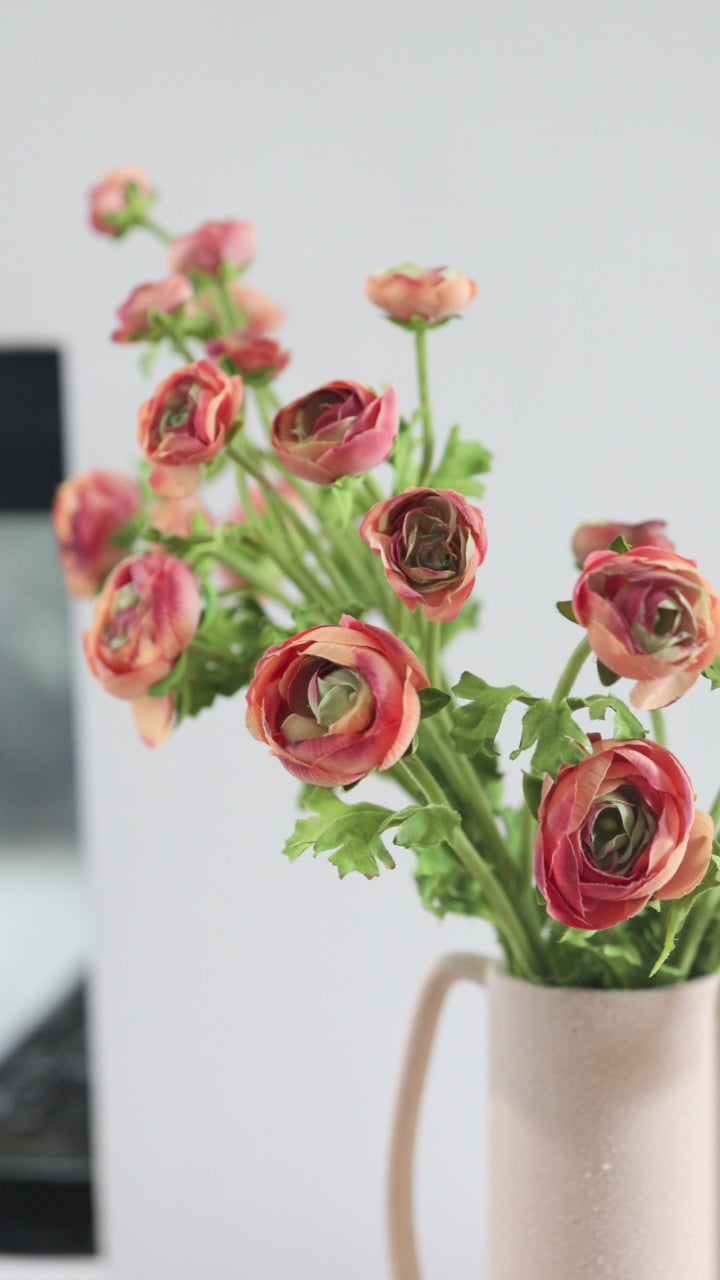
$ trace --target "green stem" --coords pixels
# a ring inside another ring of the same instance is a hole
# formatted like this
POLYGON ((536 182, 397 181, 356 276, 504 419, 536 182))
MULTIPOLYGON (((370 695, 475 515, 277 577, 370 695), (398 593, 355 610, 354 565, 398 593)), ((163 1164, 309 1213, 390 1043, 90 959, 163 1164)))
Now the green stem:
POLYGON ((226 334, 235 332, 238 328, 238 319, 236 309, 228 288, 228 284, 226 280, 222 279, 217 282, 216 294, 218 302, 218 306, 225 329, 226 334))
POLYGON ((590 645, 585 635, 571 655, 560 677, 552 698, 552 707, 556 709, 569 694, 581 669, 591 652, 590 645))
POLYGON ((269 406, 267 394, 268 388, 264 387, 257 387, 253 389, 254 391, 254 397, 257 410, 268 438, 271 439, 273 421, 275 414, 271 413, 269 406))
POLYGON ((427 349, 427 329, 423 327, 415 331, 416 360, 423 428, 423 450, 419 484, 424 484, 431 471, 434 442, 433 417, 430 395, 427 349))
POLYGON ((534 847, 538 824, 525 802, 522 809, 520 843, 520 866, 521 888, 532 885, 533 881, 534 847))
POLYGON ((650 714, 653 731, 655 739, 658 745, 665 748, 667 747, 667 734, 665 721, 662 712, 658 710, 653 710, 650 714))
POLYGON ((713 889, 704 894, 692 909, 687 922, 683 930, 674 955, 671 962, 682 972, 684 979, 689 977, 701 946, 706 930, 715 916, 720 905, 720 889, 713 889))
POLYGON ((170 318, 166 318, 158 314, 157 320, 166 337, 179 355, 189 364, 194 364, 196 358, 192 351, 177 330, 173 322, 170 318))
POLYGON ((175 238, 159 224, 146 215, 138 223, 166 244, 171 244, 175 238))
POLYGON ((712 818, 716 834, 717 834, 718 825, 720 824, 720 790, 719 790, 709 811, 711 818, 712 818))

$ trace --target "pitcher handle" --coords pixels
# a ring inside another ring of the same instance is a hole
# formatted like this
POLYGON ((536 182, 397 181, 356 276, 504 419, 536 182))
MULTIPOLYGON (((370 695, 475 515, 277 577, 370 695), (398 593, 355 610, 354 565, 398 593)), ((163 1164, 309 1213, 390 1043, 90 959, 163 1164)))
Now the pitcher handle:
POLYGON ((391 1137, 388 1185, 389 1240, 393 1280, 421 1280, 415 1240, 412 1195, 412 1178, 418 1113, 439 1015, 450 987, 457 981, 472 981, 484 986, 490 961, 486 958, 470 954, 452 954, 441 959, 430 972, 421 991, 413 1018, 402 1071, 391 1137))

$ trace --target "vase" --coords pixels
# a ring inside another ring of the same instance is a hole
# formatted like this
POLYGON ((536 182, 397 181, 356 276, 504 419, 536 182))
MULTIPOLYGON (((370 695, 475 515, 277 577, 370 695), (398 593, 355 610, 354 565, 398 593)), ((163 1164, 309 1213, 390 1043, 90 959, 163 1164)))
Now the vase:
POLYGON ((421 1280, 413 1228, 411 1184, 416 1122, 436 1025, 447 991, 456 980, 473 980, 486 988, 489 1022, 489 1247, 486 1261, 477 1258, 476 1280, 718 1280, 717 975, 670 986, 640 990, 559 988, 537 985, 510 976, 479 956, 446 956, 431 973, 421 994, 407 1049, 392 1138, 389 1183, 390 1242, 393 1280, 421 1280))

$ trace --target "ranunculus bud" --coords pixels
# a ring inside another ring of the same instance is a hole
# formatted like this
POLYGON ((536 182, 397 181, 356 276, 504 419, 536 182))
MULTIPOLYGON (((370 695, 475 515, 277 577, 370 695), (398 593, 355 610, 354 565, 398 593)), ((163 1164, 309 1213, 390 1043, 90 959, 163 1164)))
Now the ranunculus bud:
POLYGON ((675 899, 684 897, 701 882, 709 864, 713 838, 713 822, 709 815, 695 810, 693 786, 684 768, 669 751, 650 740, 629 742, 595 741, 593 756, 574 766, 562 767, 555 782, 547 778, 539 812, 539 826, 535 848, 535 876, 552 918, 576 929, 597 930, 612 927, 638 914, 652 898, 675 899))
POLYGON ((290 353, 282 348, 279 342, 273 339, 259 336, 255 337, 244 330, 210 341, 207 345, 207 353, 213 360, 228 359, 245 381, 252 383, 266 383, 278 375, 290 362, 290 353))
POLYGON ((142 216, 151 206, 155 198, 150 180, 142 169, 135 167, 127 167, 104 176, 90 193, 90 211, 89 216, 91 224, 98 232, 118 239, 140 220, 142 216))
POLYGON ((168 261, 172 272, 183 274, 201 273, 208 276, 218 277, 222 267, 226 265, 236 270, 242 269, 254 258, 256 251, 256 233, 252 223, 240 221, 206 222, 194 232, 177 238, 168 249, 168 261))
POLYGON ((286 469, 302 479, 326 485, 344 476, 359 476, 388 459, 399 429, 399 410, 395 392, 390 388, 381 396, 354 382, 334 381, 284 407, 274 419, 271 442, 286 469))
POLYGON ((151 330, 152 322, 152 312, 167 315, 174 313, 193 298, 193 288, 188 279, 180 275, 173 275, 159 282, 142 285, 135 289, 117 310, 120 327, 112 333, 112 341, 124 343, 144 338, 151 330))
POLYGON ((137 432, 138 441, 147 459, 155 468, 149 483, 156 493, 167 498, 182 498, 195 491, 200 481, 200 464, 209 462, 219 454, 239 413, 243 397, 242 381, 238 378, 231 378, 209 361, 204 360, 177 370, 160 384, 154 396, 141 407, 137 432))
POLYGON ((215 521, 195 493, 180 499, 162 499, 152 506, 147 515, 148 523, 162 534, 185 538, 190 537, 193 531, 193 517, 200 514, 211 528, 215 521))
POLYGON ((52 509, 52 521, 68 591, 76 597, 91 596, 101 587, 108 573, 127 553, 112 543, 113 536, 140 510, 142 501, 139 486, 131 478, 105 470, 96 470, 67 479, 58 487, 52 509))
POLYGON ((420 719, 419 691, 429 686, 428 676, 411 650, 391 633, 345 616, 339 626, 322 626, 311 629, 269 650, 260 661, 248 692, 248 727, 254 738, 263 741, 291 774, 305 783, 328 787, 351 785, 374 769, 388 770, 401 758, 413 739, 420 719))
POLYGON ((580 568, 589 554, 595 551, 608 549, 613 541, 621 535, 632 550, 642 546, 654 546, 674 553, 675 546, 665 533, 667 522, 659 520, 650 520, 635 524, 616 522, 610 522, 595 524, 583 524, 575 532, 572 542, 572 551, 580 568))
POLYGON ((470 304, 478 294, 478 286, 455 269, 446 267, 423 269, 411 263, 404 263, 395 267, 372 274, 366 282, 366 296, 393 319, 402 323, 421 320, 429 324, 437 324, 456 314, 470 304))
POLYGON ((113 570, 96 602, 93 626, 84 635, 85 653, 92 673, 110 694, 131 701, 144 696, 150 688, 168 676, 178 658, 191 642, 199 625, 202 609, 201 595, 194 575, 184 562, 160 552, 125 559, 113 570))
MULTIPOLYGON (((231 280, 227 286, 231 300, 238 313, 238 327, 249 336, 264 336, 279 328, 284 324, 286 317, 283 310, 258 289, 245 283, 244 280, 231 280)), ((197 295, 193 307, 204 313, 217 325, 223 325, 224 318, 220 311, 215 289, 201 289, 197 295)))
POLYGON ((473 589, 476 572, 486 555, 487 539, 482 513, 454 491, 414 488, 372 507, 361 524, 360 536, 380 556, 388 583, 407 607, 413 612, 420 606, 425 617, 431 621, 450 622, 457 618, 473 589))
POLYGON ((698 573, 696 563, 655 547, 647 546, 621 554, 606 550, 589 554, 572 597, 576 619, 586 628, 590 646, 602 663, 617 675, 637 679, 629 700, 635 707, 648 710, 662 708, 677 700, 696 682, 702 671, 712 664, 720 651, 720 601, 707 580, 698 573))

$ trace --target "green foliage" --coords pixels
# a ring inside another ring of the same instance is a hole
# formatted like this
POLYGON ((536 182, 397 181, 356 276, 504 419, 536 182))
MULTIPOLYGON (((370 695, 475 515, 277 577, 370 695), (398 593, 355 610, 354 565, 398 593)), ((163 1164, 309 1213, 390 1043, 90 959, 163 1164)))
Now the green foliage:
POLYGON ((608 549, 618 554, 625 554, 631 550, 631 547, 623 535, 618 535, 609 545, 608 549))
POLYGON ((431 687, 419 691, 420 711, 421 719, 426 719, 436 714, 444 708, 451 700, 450 695, 442 690, 431 687))
POLYGON ((513 759, 535 745, 531 763, 533 772, 555 776, 563 765, 580 763, 592 751, 588 737, 573 718, 566 699, 556 708, 547 698, 535 701, 524 716, 521 739, 518 748, 509 755, 513 759))
POLYGON ((600 682, 604 687, 609 687, 616 683, 620 678, 617 674, 612 671, 599 659, 597 661, 597 669, 600 682))
POLYGON ((478 883, 457 860, 447 845, 437 844, 418 850, 415 878, 421 900, 424 906, 441 919, 447 914, 458 914, 466 916, 491 916, 478 883))
POLYGON ((460 824, 459 814, 445 805, 431 804, 424 806, 412 806, 393 816, 398 820, 398 828, 394 838, 394 844, 413 849, 422 849, 429 848, 443 841, 451 841, 460 824))
POLYGON ((662 948, 651 972, 652 977, 660 970, 674 950, 679 935, 693 908, 700 898, 720 885, 720 858, 716 852, 711 857, 709 868, 701 883, 690 893, 680 899, 670 901, 667 907, 667 913, 665 917, 665 930, 662 948))
POLYGON ((542 779, 531 773, 523 772, 523 793, 526 805, 533 817, 537 819, 542 791, 542 779))
POLYGON ((341 878, 353 871, 358 872, 369 879, 379 875, 381 865, 391 869, 395 866, 394 860, 383 842, 382 835, 390 827, 397 824, 398 815, 384 807, 368 803, 346 804, 338 798, 332 789, 312 787, 305 789, 302 800, 304 807, 313 811, 313 816, 300 819, 283 852, 292 862, 309 849, 314 849, 314 854, 330 853, 329 861, 336 867, 341 878))
POLYGON ((578 624, 578 620, 575 614, 573 606, 571 601, 560 601, 556 603, 556 608, 559 613, 568 620, 574 623, 578 624))
POLYGON ((713 691, 720 686, 720 655, 709 667, 702 672, 703 676, 707 678, 711 684, 711 690, 713 691))
POLYGON ((331 523, 343 531, 348 528, 357 512, 363 508, 360 490, 361 482, 351 477, 344 477, 322 489, 318 498, 318 510, 322 521, 331 523))
POLYGON ((417 410, 410 419, 401 418, 399 430, 390 459, 396 474, 395 493, 399 494, 417 485, 420 471, 420 456, 422 445, 422 437, 415 432, 415 426, 421 419, 421 411, 417 410))
POLYGON ((492 462, 492 454, 477 442, 464 442, 461 438, 461 427, 454 426, 449 435, 443 455, 437 467, 428 480, 428 487, 438 489, 450 489, 467 496, 483 497, 485 486, 476 480, 476 476, 490 471, 492 462))
POLYGON ((594 695, 582 701, 588 709, 591 720, 603 719, 608 709, 614 712, 613 738, 619 741, 635 741, 643 739, 647 736, 647 731, 639 719, 635 716, 621 699, 608 695, 594 695))
POLYGON ((495 743, 504 716, 511 703, 516 700, 532 706, 535 700, 517 685, 495 688, 480 678, 466 671, 452 691, 460 698, 468 700, 465 706, 455 708, 452 713, 453 724, 452 737, 459 750, 471 757, 477 754, 492 759, 498 754, 495 743))

